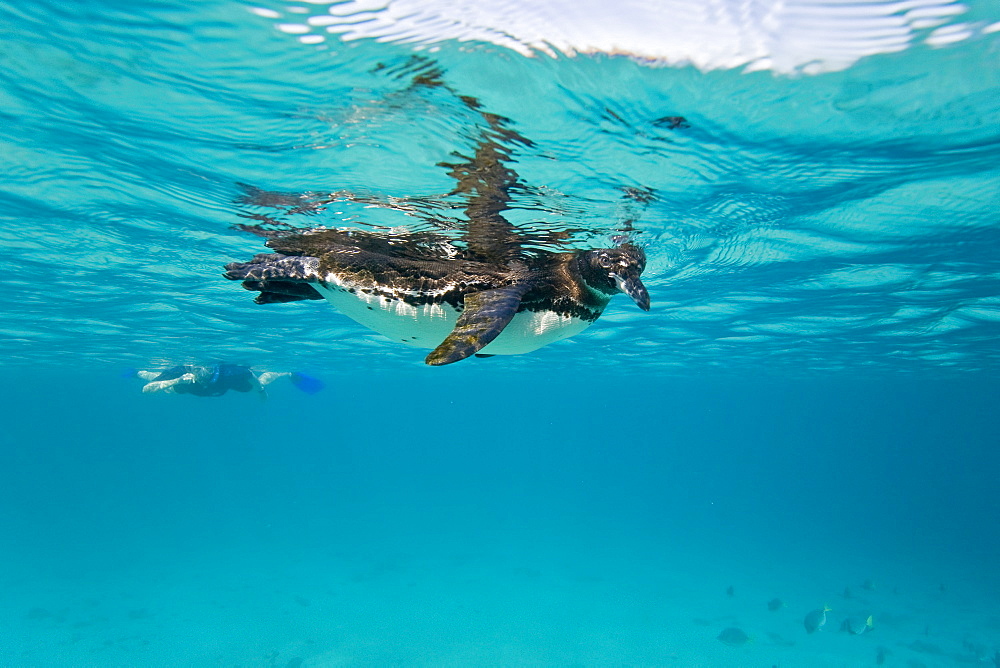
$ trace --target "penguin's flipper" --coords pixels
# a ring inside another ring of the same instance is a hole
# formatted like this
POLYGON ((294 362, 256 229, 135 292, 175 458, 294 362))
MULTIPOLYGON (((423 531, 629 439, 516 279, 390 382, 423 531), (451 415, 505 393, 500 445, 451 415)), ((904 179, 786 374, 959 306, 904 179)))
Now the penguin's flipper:
POLYGON ((449 364, 472 356, 495 339, 509 323, 517 312, 522 298, 530 287, 530 283, 519 283, 508 287, 467 294, 464 299, 464 310, 458 319, 454 328, 447 338, 425 358, 425 363, 436 366, 449 364))

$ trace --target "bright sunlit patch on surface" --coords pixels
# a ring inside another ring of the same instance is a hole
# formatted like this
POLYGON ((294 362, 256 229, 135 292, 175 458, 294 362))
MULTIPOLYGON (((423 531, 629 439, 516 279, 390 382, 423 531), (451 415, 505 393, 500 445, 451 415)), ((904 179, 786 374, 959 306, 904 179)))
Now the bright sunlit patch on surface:
MULTIPOLYGON (((992 30, 985 22, 943 25, 966 12, 966 3, 937 0, 909 0, 902 2, 862 0, 846 3, 831 3, 818 0, 729 0, 725 1, 675 0, 659 3, 630 0, 615 3, 595 0, 559 0, 542 3, 505 1, 486 3, 475 0, 350 0, 333 3, 315 2, 311 15, 300 23, 281 23, 278 29, 293 34, 330 33, 346 41, 370 39, 425 47, 447 41, 489 43, 526 55, 617 54, 668 65, 691 64, 704 70, 744 67, 749 71, 766 70, 812 74, 846 68, 866 56, 901 51, 923 39, 932 46, 945 46, 992 30), (326 6, 326 13, 315 13, 326 6)), ((297 7, 287 18, 301 13, 297 7)))

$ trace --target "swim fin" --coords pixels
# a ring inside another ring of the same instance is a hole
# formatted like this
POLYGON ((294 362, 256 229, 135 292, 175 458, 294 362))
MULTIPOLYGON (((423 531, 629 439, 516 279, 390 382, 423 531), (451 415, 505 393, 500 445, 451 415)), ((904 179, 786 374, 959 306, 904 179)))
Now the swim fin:
POLYGON ((300 390, 311 395, 318 393, 325 387, 325 383, 318 379, 299 372, 292 372, 290 378, 293 385, 300 390))

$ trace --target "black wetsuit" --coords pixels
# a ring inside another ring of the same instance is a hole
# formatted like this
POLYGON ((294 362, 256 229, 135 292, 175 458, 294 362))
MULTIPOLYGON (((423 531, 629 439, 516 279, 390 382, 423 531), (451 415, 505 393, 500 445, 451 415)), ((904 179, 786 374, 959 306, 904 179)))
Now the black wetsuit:
POLYGON ((187 384, 181 383, 173 386, 173 391, 179 394, 190 394, 203 397, 220 396, 231 390, 239 392, 248 392, 261 389, 256 377, 249 367, 232 364, 217 364, 210 367, 201 367, 189 365, 179 365, 163 372, 153 380, 156 381, 173 380, 187 373, 195 375, 195 382, 187 384))

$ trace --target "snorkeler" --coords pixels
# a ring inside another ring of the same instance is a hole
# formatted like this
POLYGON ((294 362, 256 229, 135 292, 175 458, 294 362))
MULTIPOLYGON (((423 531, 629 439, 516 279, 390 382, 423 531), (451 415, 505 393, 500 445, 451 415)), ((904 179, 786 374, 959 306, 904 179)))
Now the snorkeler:
POLYGON ((320 380, 298 372, 255 372, 250 367, 233 364, 220 363, 209 366, 179 365, 163 371, 135 371, 133 375, 147 382, 142 389, 143 393, 163 392, 208 397, 220 396, 231 390, 237 392, 257 392, 262 398, 266 397, 265 387, 276 380, 286 377, 300 390, 312 395, 323 389, 324 385, 320 380))

